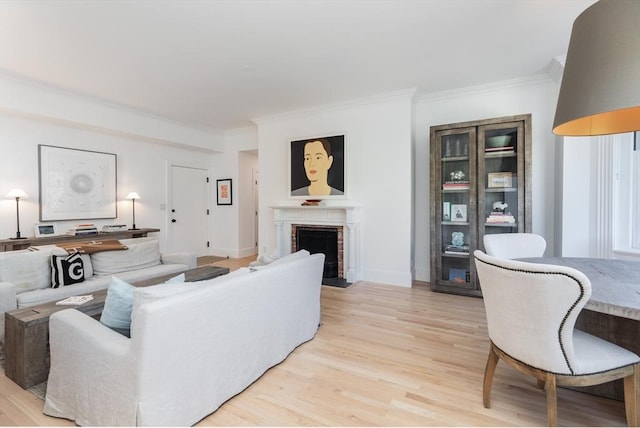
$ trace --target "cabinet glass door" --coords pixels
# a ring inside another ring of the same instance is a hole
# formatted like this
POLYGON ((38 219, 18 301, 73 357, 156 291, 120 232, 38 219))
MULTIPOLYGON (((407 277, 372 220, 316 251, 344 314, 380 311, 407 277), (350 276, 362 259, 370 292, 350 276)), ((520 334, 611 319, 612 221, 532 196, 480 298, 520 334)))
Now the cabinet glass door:
POLYGON ((524 186, 525 180, 524 149, 524 126, 522 122, 514 122, 480 126, 478 130, 478 239, 479 247, 484 250, 482 241, 485 234, 525 232, 525 215, 524 186))
POLYGON ((440 191, 439 211, 438 215, 440 228, 438 235, 438 250, 436 274, 438 282, 442 285, 450 287, 473 288, 475 272, 472 265, 473 242, 475 242, 476 206, 475 196, 476 182, 476 132, 474 128, 443 131, 437 134, 441 159, 437 185, 440 191))

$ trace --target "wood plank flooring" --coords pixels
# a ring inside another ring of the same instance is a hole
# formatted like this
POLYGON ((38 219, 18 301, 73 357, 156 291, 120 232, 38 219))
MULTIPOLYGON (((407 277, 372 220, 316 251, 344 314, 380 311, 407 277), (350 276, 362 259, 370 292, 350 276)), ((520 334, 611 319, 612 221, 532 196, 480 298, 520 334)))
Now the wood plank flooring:
MULTIPOLYGON (((426 283, 418 283, 411 289, 361 282, 344 289, 322 286, 322 324, 313 340, 300 346, 281 364, 271 369, 253 384, 200 422, 199 426, 540 426, 546 425, 545 394, 537 389, 535 380, 522 375, 500 362, 494 380, 491 410, 482 406, 482 378, 488 350, 488 340, 482 299, 430 292, 426 283)), ((564 426, 626 426, 623 403, 560 388, 558 392, 559 425, 564 426)), ((13 383, 0 370, 0 426, 31 426, 74 425, 69 421, 42 415, 42 401, 13 383)), ((252 258, 215 262, 231 269, 246 265, 252 258)))

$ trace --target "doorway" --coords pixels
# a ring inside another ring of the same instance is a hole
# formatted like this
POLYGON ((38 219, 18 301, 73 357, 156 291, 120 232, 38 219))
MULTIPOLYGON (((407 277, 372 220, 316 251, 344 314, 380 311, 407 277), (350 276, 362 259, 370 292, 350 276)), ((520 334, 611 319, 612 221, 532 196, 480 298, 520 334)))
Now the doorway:
POLYGON ((208 170, 203 168, 173 165, 169 165, 169 200, 167 216, 168 220, 167 247, 169 252, 181 252, 186 251, 195 252, 197 256, 208 255, 209 244, 208 240, 209 234, 208 220, 209 210, 209 193, 208 170))

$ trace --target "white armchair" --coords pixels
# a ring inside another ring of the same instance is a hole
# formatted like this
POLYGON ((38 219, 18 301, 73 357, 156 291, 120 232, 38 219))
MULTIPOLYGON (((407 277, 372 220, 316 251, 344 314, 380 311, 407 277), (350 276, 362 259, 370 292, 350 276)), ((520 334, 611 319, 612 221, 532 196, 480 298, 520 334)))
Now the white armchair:
POLYGON ((474 252, 477 273, 482 287, 491 346, 484 376, 483 401, 485 407, 490 408, 490 395, 493 377, 499 358, 521 372, 537 377, 539 387, 546 387, 547 409, 547 421, 550 426, 555 426, 557 422, 556 385, 575 386, 589 386, 624 378, 626 418, 629 426, 638 426, 640 407, 640 357, 625 349, 574 328, 577 317, 591 295, 591 283, 583 273, 569 267, 530 263, 489 256, 478 250, 474 252))
POLYGON ((542 236, 531 233, 501 233, 499 234, 486 234, 483 238, 483 243, 485 248, 486 254, 496 257, 507 259, 513 259, 531 257, 542 257, 546 248, 546 241, 542 236))

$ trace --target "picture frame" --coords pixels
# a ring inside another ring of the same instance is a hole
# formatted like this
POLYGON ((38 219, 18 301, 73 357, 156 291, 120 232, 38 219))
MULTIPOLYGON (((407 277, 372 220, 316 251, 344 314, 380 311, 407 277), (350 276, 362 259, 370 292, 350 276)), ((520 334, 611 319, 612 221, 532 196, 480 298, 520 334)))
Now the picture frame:
POLYGON ((39 193, 40 222, 64 220, 111 219, 117 218, 117 154, 78 149, 44 145, 38 145, 39 193))
POLYGON ((216 180, 216 187, 217 205, 232 205, 232 179, 220 179, 216 180))
POLYGON ((453 222, 467 222, 467 205, 465 204, 452 204, 451 207, 451 214, 450 214, 452 223, 453 222))
POLYGON ((451 203, 449 202, 443 201, 442 221, 448 222, 451 221, 451 203))
POLYGON ((288 194, 290 199, 320 200, 325 199, 346 199, 346 140, 344 134, 300 139, 290 142, 288 160, 289 169, 288 174, 288 194), (316 179, 309 178, 313 173, 316 179))
POLYGON ((513 187, 513 172, 496 172, 494 173, 488 173, 487 186, 489 188, 509 188, 513 187))
POLYGON ((57 225, 54 223, 38 223, 34 225, 35 238, 49 236, 57 236, 57 225))

